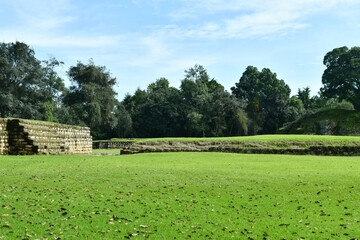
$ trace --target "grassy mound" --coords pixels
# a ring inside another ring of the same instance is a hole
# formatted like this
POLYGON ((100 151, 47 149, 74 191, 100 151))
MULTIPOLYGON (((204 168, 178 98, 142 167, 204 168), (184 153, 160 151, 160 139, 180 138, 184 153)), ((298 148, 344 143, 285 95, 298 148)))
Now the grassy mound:
POLYGON ((279 132, 281 134, 307 134, 330 135, 360 135, 360 112, 354 110, 333 109, 329 110, 323 111, 310 115, 306 116, 280 129, 279 132))
POLYGON ((307 154, 320 155, 330 155, 349 156, 360 155, 360 136, 342 136, 320 135, 258 135, 260 136, 237 137, 215 138, 166 138, 144 139, 138 139, 132 140, 131 144, 122 144, 125 142, 116 142, 121 139, 112 140, 107 143, 104 148, 108 150, 94 148, 94 153, 110 153, 108 154, 120 153, 120 148, 122 154, 128 154, 152 152, 220 152, 243 153, 274 154, 290 154, 303 155, 307 154))
MULTIPOLYGON (((99 140, 102 142, 133 142, 135 143, 150 142, 179 141, 184 142, 197 142, 222 141, 227 142, 231 141, 252 142, 283 142, 287 141, 310 142, 347 142, 360 141, 360 137, 356 136, 334 136, 312 135, 290 134, 276 134, 274 135, 268 135, 246 136, 224 137, 203 137, 199 138, 189 137, 180 138, 182 137, 166 138, 158 138, 136 139, 122 139, 114 138, 110 140, 99 140)), ((93 142, 99 142, 98 140, 93 142)))

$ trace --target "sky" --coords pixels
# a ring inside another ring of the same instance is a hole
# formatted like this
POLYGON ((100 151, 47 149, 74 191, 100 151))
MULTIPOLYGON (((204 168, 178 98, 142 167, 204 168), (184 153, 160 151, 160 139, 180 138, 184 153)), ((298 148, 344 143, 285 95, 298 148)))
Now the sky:
POLYGON ((115 89, 121 101, 127 93, 133 94, 137 88, 144 89, 151 83, 162 77, 167 78, 173 87, 179 87, 184 76, 184 71, 198 64, 204 66, 211 78, 214 78, 228 90, 237 83, 248 65, 252 65, 259 69, 268 68, 289 85, 294 96, 299 88, 310 87, 312 94, 316 95, 322 85, 321 77, 325 68, 322 62, 325 54, 335 48, 360 46, 360 0, 165 0, 0 0, 0 42, 24 42, 34 49, 36 57, 42 61, 53 57, 66 63, 57 70, 64 79, 67 86, 71 85, 66 73, 70 67, 75 65, 80 61, 87 64, 91 58, 96 65, 103 66, 118 80, 115 89))

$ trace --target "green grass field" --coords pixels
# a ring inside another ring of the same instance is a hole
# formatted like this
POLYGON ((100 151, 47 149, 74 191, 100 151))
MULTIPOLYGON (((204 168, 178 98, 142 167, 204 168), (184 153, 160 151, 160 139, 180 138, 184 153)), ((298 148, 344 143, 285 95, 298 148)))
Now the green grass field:
POLYGON ((121 149, 93 149, 93 151, 92 152, 96 154, 102 153, 113 154, 120 154, 121 149))
POLYGON ((161 153, 118 156, 0 156, 0 239, 139 239, 145 238, 158 239, 291 239, 354 239, 360 237, 360 157, 334 157, 271 155, 251 155, 216 153, 161 153))

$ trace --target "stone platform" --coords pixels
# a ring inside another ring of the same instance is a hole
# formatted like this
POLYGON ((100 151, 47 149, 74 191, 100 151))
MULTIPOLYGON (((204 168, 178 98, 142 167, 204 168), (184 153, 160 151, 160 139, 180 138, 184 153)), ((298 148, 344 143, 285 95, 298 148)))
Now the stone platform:
POLYGON ((42 154, 67 154, 88 153, 92 153, 92 139, 89 128, 55 123, 18 119, 0 119, 0 155, 19 155, 42 154))

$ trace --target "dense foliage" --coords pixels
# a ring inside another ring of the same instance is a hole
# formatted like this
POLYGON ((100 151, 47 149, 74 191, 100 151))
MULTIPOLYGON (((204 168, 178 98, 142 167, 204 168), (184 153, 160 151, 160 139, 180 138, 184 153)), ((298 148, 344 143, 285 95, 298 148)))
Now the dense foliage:
POLYGON ((113 114, 116 101, 115 94, 113 87, 116 83, 116 79, 111 77, 110 73, 106 71, 106 67, 96 66, 91 60, 87 66, 80 62, 76 66, 72 66, 69 71, 68 74, 72 83, 64 98, 64 104, 70 110, 69 121, 74 124, 90 126, 92 134, 95 138, 103 138, 108 136, 117 124, 117 120, 113 114))
POLYGON ((290 96, 290 87, 267 67, 259 71, 256 67, 248 66, 230 93, 215 79, 210 77, 203 66, 196 65, 186 71, 179 88, 171 87, 167 78, 160 78, 151 84, 144 90, 138 89, 132 94, 127 94, 122 101, 117 100, 114 88, 116 80, 104 66, 98 66, 91 60, 86 64, 79 62, 70 68, 67 73, 72 85, 66 89, 63 79, 56 73, 56 68, 64 63, 53 58, 43 61, 36 59, 34 50, 24 43, 15 43, 0 43, 0 117, 13 117, 51 121, 85 126, 89 126, 94 139, 105 139, 116 137, 206 137, 233 136, 275 133, 285 124, 310 114, 327 109, 344 109, 351 110, 360 108, 360 96, 358 92, 360 75, 360 48, 356 47, 350 49, 346 47, 334 49, 325 56, 324 61, 326 68, 322 80, 324 85, 319 94, 311 97, 309 86, 299 90, 295 96, 290 96))
POLYGON ((247 112, 251 120, 250 129, 249 128, 251 134, 264 133, 275 133, 279 127, 283 125, 286 121, 286 111, 289 106, 290 88, 283 80, 278 80, 276 74, 271 72, 270 69, 264 68, 261 72, 255 67, 249 66, 243 74, 236 86, 231 88, 233 94, 238 98, 246 102, 247 102, 246 112, 247 112))
POLYGON ((210 78, 205 69, 201 65, 196 65, 185 72, 185 77, 181 82, 180 90, 169 86, 168 79, 162 78, 149 85, 146 91, 138 90, 132 95, 127 95, 123 102, 126 109, 131 115, 133 122, 133 136, 140 137, 159 137, 182 136, 222 136, 241 135, 247 133, 246 116, 243 110, 244 105, 228 92, 224 90, 224 87, 215 80, 210 78))
POLYGON ((335 109, 333 108, 325 110, 327 109, 308 115, 307 115, 297 120, 287 124, 278 131, 279 134, 299 134, 322 135, 337 135, 356 136, 360 135, 360 125, 358 124, 360 117, 360 112, 358 111, 348 110, 344 107, 335 109))
POLYGON ((327 67, 322 77, 322 82, 324 85, 321 91, 323 95, 329 98, 337 97, 341 100, 348 100, 354 105, 356 109, 360 110, 360 47, 354 47, 350 49, 346 47, 342 47, 340 48, 336 48, 325 55, 323 63, 327 67))
POLYGON ((0 117, 17 117, 33 119, 40 119, 47 120, 46 116, 51 120, 52 111, 58 95, 64 90, 64 86, 63 82, 54 71, 54 67, 61 64, 54 59, 48 61, 42 62, 35 58, 35 52, 23 43, 18 42, 14 43, 0 43, 0 117))

